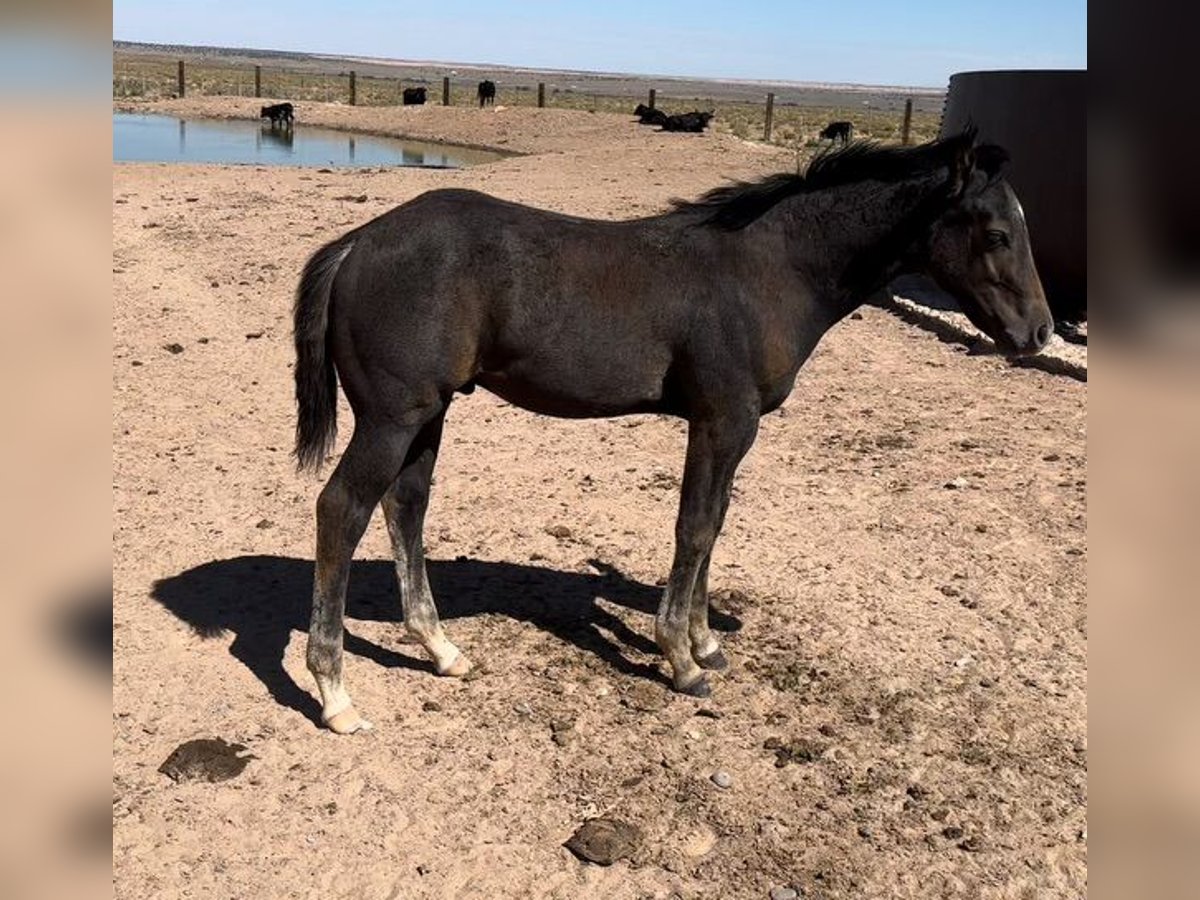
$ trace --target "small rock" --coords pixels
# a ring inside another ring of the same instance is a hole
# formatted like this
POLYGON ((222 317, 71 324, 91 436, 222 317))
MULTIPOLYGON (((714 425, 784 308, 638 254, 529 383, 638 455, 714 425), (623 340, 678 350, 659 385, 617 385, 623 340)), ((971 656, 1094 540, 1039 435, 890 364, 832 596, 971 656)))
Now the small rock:
POLYGON ((965 477, 959 476, 945 483, 944 488, 952 490, 957 489, 963 489, 969 486, 969 482, 965 477))
POLYGON ((261 338, 265 333, 265 331, 257 331, 259 332, 246 333, 244 337, 248 340, 253 340, 261 338))
POLYGON ((1050 462, 1056 462, 1061 459, 1060 455, 1056 453, 1049 453, 1042 457, 1043 461, 1050 462))
POLYGON ((729 773, 723 770, 718 770, 709 777, 713 784, 722 789, 729 789, 733 784, 733 778, 729 773))
POLYGON ((522 701, 522 702, 515 704, 513 708, 517 714, 526 717, 531 716, 533 711, 531 706, 526 702, 522 701))
POLYGON ((868 707, 868 708, 858 711, 855 716, 856 721, 860 724, 867 725, 874 724, 879 721, 881 715, 879 711, 876 707, 868 707))
POLYGON ((184 346, 178 343, 171 343, 163 345, 163 349, 173 354, 179 354, 185 351, 184 346))
POLYGON ((575 724, 574 720, 564 719, 556 719, 551 722, 552 740, 557 746, 566 746, 575 738, 575 724))
POLYGON ((963 829, 959 826, 951 825, 945 827, 942 832, 942 836, 950 840, 957 840, 963 836, 963 829))
POLYGON ((434 700, 425 700, 422 705, 422 711, 427 712, 439 712, 443 710, 441 704, 434 700))
POLYGON ((856 311, 850 314, 849 318, 852 320, 862 320, 863 317, 861 313, 856 311))
POLYGON ((977 836, 970 836, 961 841, 958 845, 958 848, 968 852, 980 852, 983 848, 983 840, 977 836))
POLYGON ((857 831, 859 836, 865 839, 870 839, 872 835, 872 831, 868 826, 864 825, 859 825, 857 831))
POLYGON ((560 539, 569 539, 572 535, 571 529, 563 525, 553 525, 545 528, 545 532, 551 536, 560 539))
POLYGON ((707 708, 700 708, 695 711, 695 716, 713 719, 719 719, 722 717, 720 712, 707 708))
POLYGON ((772 888, 769 893, 770 900, 796 900, 799 896, 796 890, 792 888, 784 886, 772 888))
POLYGON ((632 854, 642 840, 642 831, 637 827, 616 819, 596 818, 584 822, 564 845, 569 850, 583 860, 606 866, 632 854))
POLYGON ((256 528, 263 530, 269 529, 274 527, 274 522, 268 519, 263 518, 256 524, 256 528))
POLYGON ((960 596, 961 592, 956 586, 946 584, 948 585, 941 585, 939 589, 942 594, 947 597, 956 597, 960 596))

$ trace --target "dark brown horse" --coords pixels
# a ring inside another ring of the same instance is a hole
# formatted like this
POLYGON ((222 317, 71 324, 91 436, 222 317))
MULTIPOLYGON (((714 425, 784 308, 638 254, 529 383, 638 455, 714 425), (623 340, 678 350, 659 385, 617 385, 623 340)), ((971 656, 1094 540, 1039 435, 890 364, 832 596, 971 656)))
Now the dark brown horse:
POLYGON ((307 662, 318 683, 326 725, 343 734, 365 727, 342 682, 343 611, 352 555, 375 506, 382 502, 396 560, 405 624, 430 654, 440 675, 462 676, 471 666, 441 628, 426 576, 421 533, 444 419, 454 394, 482 386, 524 409, 559 417, 606 417, 632 413, 663 413, 685 418, 689 432, 672 567, 655 623, 656 640, 671 665, 675 690, 702 697, 710 692, 704 671, 727 666, 708 624, 707 577, 710 555, 726 512, 735 470, 756 437, 759 417, 783 403, 801 366, 827 330, 900 272, 925 271, 940 282, 1002 350, 1014 354, 1036 353, 1054 327, 1032 259, 1021 206, 999 172, 1005 155, 966 134, 926 146, 884 149, 858 143, 818 156, 803 176, 787 175, 721 188, 659 216, 627 221, 597 221, 546 212, 461 189, 427 192, 316 251, 304 270, 295 307, 297 447, 301 467, 318 467, 333 446, 338 377, 356 417, 354 434, 317 502, 316 572, 307 662))

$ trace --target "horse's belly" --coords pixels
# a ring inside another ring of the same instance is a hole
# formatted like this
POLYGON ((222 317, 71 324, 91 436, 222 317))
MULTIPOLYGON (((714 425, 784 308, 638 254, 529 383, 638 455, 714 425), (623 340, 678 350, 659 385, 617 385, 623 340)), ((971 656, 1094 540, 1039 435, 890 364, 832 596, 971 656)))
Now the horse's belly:
POLYGON ((481 372, 475 379, 476 383, 512 404, 539 414, 568 418, 599 418, 633 413, 659 411, 664 393, 662 380, 642 379, 623 377, 599 377, 568 379, 531 377, 521 372, 502 371, 481 372))

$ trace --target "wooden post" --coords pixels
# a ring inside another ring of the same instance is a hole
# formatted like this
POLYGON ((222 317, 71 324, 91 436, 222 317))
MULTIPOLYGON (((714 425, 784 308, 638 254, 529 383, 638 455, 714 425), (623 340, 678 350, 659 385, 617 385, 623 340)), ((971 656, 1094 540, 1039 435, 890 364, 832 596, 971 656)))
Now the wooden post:
POLYGON ((912 98, 907 98, 905 104, 901 137, 901 141, 903 145, 908 145, 910 141, 910 136, 913 102, 912 98))
POLYGON ((349 73, 349 102, 352 106, 356 105, 357 98, 356 79, 356 72, 352 69, 349 73))
POLYGON ((654 109, 656 101, 656 89, 650 88, 649 90, 648 105, 650 109, 654 109))
POLYGON ((444 75, 442 85, 442 106, 450 106, 450 78, 444 75))
POLYGON ((764 136, 764 141, 769 142, 771 139, 773 124, 773 110, 775 94, 771 92, 767 94, 765 117, 764 136))
POLYGON ((261 65, 255 65, 254 70, 254 78, 255 92, 254 96, 257 98, 261 98, 262 94, 261 87, 261 65))
POLYGON ((537 98, 537 104, 538 108, 545 108, 545 84, 540 82, 538 83, 537 98))
POLYGON ((178 60, 178 67, 177 83, 178 93, 178 97, 184 97, 186 88, 185 81, 185 65, 183 60, 178 60))

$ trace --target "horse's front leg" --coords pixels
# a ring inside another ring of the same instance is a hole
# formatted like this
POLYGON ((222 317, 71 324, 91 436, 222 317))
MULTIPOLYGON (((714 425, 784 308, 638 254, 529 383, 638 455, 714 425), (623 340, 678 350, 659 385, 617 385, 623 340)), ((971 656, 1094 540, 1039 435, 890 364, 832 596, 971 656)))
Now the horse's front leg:
POLYGON ((737 465, 751 445, 757 432, 758 414, 754 403, 736 404, 731 411, 718 418, 691 421, 676 529, 676 543, 674 561, 656 620, 656 641, 670 662, 675 690, 695 696, 708 696, 710 689, 697 657, 709 662, 709 655, 720 652, 707 627, 707 600, 703 604, 703 628, 693 617, 693 600, 697 587, 706 594, 707 563, 722 523, 737 465))

